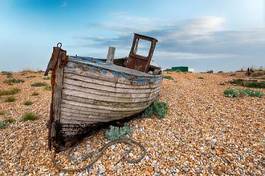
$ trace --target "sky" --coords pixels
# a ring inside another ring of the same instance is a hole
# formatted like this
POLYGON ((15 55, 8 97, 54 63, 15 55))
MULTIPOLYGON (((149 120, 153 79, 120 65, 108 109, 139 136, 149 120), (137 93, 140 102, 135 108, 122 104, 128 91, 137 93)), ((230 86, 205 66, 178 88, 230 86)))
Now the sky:
POLYGON ((109 45, 116 48, 115 58, 128 56, 134 32, 151 36, 158 39, 158 44, 153 57, 154 62, 164 68, 175 66, 188 66, 197 71, 215 70, 231 71, 252 66, 256 67, 265 66, 265 0, 162 0, 136 0, 132 1, 118 0, 20 0, 0 0, 0 70, 17 71, 27 69, 44 70, 50 58, 53 46, 60 42, 69 55, 89 56, 102 58, 106 58, 109 45))

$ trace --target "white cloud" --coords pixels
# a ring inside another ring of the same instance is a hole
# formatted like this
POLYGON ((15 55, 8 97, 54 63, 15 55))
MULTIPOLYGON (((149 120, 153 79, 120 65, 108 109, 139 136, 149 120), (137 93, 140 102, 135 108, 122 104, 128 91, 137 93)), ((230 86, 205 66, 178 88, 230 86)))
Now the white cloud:
POLYGON ((115 13, 110 15, 111 17, 111 19, 109 20, 98 24, 99 26, 108 30, 111 30, 120 34, 126 34, 136 32, 146 32, 156 29, 163 25, 160 24, 161 20, 159 19, 152 18, 152 19, 145 17, 135 16, 131 16, 126 13, 115 13))
POLYGON ((194 19, 188 20, 180 24, 180 23, 175 22, 175 29, 174 27, 169 31, 168 31, 167 35, 163 35, 160 39, 160 41, 173 40, 175 39, 186 43, 192 42, 200 40, 211 40, 212 38, 212 34, 216 32, 221 31, 225 29, 225 19, 221 17, 209 16, 205 16, 207 17, 202 17, 194 19))
POLYGON ((177 52, 163 51, 159 51, 158 53, 157 51, 156 57, 162 58, 173 59, 214 59, 225 58, 229 58, 237 56, 238 55, 232 54, 210 54, 212 53, 207 54, 197 53, 181 52, 177 52))
POLYGON ((190 34, 197 35, 206 34, 219 31, 224 30, 225 20, 225 19, 221 17, 209 16, 205 16, 207 17, 203 17, 191 20, 185 27, 184 25, 183 31, 185 31, 189 33, 190 34))
POLYGON ((191 64, 198 61, 207 62, 211 60, 221 64, 221 60, 230 61, 228 60, 233 60, 235 64, 239 64, 241 60, 245 62, 244 64, 247 65, 249 61, 245 58, 253 58, 258 65, 258 61, 262 62, 265 54, 265 29, 254 29, 247 31, 232 31, 226 28, 226 21, 224 17, 208 16, 188 20, 178 21, 173 19, 169 20, 156 19, 136 16, 130 16, 123 13, 118 14, 113 14, 110 19, 95 26, 103 31, 107 31, 112 35, 101 37, 90 36, 78 38, 82 40, 82 46, 89 47, 107 48, 109 46, 113 46, 117 47, 117 51, 123 51, 118 56, 124 56, 128 55, 132 37, 132 33, 136 32, 152 36, 158 39, 159 42, 154 55, 154 60, 163 66, 185 61, 185 60, 191 64))

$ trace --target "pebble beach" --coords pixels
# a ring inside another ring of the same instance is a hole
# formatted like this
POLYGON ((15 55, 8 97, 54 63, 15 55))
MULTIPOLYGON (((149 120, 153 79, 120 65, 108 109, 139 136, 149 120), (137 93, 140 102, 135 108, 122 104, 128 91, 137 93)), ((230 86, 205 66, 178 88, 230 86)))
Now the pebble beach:
MULTIPOLYGON (((160 100, 168 103, 168 112, 165 118, 161 119, 154 117, 133 119, 128 123, 132 131, 131 138, 141 143, 145 148, 147 153, 143 160, 135 165, 120 161, 125 149, 126 145, 118 144, 110 147, 98 161, 92 167, 77 173, 60 172, 53 165, 52 158, 53 152, 48 150, 48 133, 47 124, 49 117, 49 110, 51 99, 51 91, 42 87, 32 87, 31 84, 37 82, 44 82, 50 85, 50 80, 43 79, 43 72, 13 72, 13 78, 24 80, 25 82, 11 85, 3 83, 7 76, 0 73, 0 89, 4 90, 12 88, 20 88, 20 92, 14 95, 16 102, 5 102, 5 96, 0 96, 0 120, 14 119, 15 123, 10 123, 7 127, 0 129, 0 175, 112 175, 146 175, 150 176, 171 175, 265 175, 265 96, 260 98, 247 96, 234 98, 225 97, 223 92, 227 88, 236 86, 226 83, 237 75, 221 74, 193 73, 166 73, 174 79, 170 80, 164 79, 161 87, 160 100), (21 116, 27 112, 34 112, 39 117, 36 121, 21 121, 21 116), (23 103, 29 100, 33 103, 27 106, 23 103), (32 96, 36 91, 38 95, 32 96)), ((104 135, 105 130, 101 130, 94 135, 86 138, 78 145, 74 147, 72 156, 76 161, 68 161, 64 151, 58 154, 58 160, 67 168, 84 166, 90 161, 77 162, 80 157, 88 152, 95 151, 108 142, 104 135)), ((135 150, 129 156, 136 157, 139 151, 135 150)), ((265 89, 252 89, 257 90, 265 93, 265 89)))

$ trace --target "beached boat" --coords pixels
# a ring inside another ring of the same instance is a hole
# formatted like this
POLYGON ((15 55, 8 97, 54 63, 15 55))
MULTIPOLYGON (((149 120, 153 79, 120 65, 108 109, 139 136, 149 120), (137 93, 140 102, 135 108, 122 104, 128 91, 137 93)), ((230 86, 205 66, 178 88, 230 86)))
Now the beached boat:
POLYGON ((134 115, 141 112, 149 106, 159 95, 162 78, 160 68, 155 66, 150 65, 151 60, 157 41, 156 39, 138 34, 135 34, 129 56, 124 58, 114 59, 115 48, 110 47, 107 55, 107 59, 99 59, 90 57, 68 56, 59 43, 53 50, 52 56, 45 73, 46 76, 51 69, 52 73, 51 79, 52 89, 52 101, 50 109, 49 134, 49 146, 59 147, 65 145, 66 139, 72 139, 79 135, 83 135, 87 129, 91 129, 99 124, 121 119, 134 115), (137 53, 139 43, 143 41, 148 41, 150 45, 147 56, 142 56, 137 53))

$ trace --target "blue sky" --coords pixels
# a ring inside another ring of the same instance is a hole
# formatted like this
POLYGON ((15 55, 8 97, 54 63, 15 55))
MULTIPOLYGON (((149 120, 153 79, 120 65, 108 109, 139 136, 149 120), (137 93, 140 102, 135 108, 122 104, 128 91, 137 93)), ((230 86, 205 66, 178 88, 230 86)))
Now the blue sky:
POLYGON ((233 70, 249 66, 265 66, 265 0, 168 0, 136 0, 132 1, 116 0, 99 0, 95 1, 75 0, 1 0, 0 5, 0 70, 11 70, 16 71, 26 69, 45 69, 51 54, 52 48, 59 41, 63 43, 63 48, 67 50, 70 55, 79 55, 106 58, 108 46, 116 46, 116 57, 128 56, 132 37, 134 32, 150 35, 160 40, 154 55, 154 62, 165 68, 177 65, 187 65, 198 71, 209 70, 233 70))

